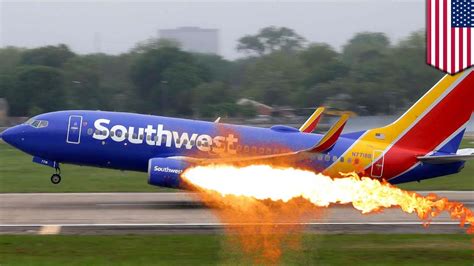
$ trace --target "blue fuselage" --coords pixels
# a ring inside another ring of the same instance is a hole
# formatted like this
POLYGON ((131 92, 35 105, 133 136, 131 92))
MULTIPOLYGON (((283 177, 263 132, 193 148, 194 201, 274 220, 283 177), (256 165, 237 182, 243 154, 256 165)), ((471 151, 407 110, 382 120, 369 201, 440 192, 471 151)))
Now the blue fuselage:
MULTIPOLYGON (((5 141, 19 149, 35 157, 35 161, 51 166, 62 163, 147 172, 150 158, 184 157, 203 158, 247 157, 277 154, 308 149, 321 140, 322 135, 302 133, 292 127, 278 126, 270 128, 260 128, 165 117, 127 113, 95 111, 61 111, 39 115, 33 118, 32 122, 19 125, 4 131, 2 136, 5 141)), ((383 166, 374 171, 372 164, 372 150, 345 153, 365 132, 356 132, 341 135, 335 144, 329 151, 294 161, 294 166, 300 166, 321 172, 328 168, 343 165, 345 171, 356 171, 367 170, 368 175, 379 178, 391 178, 383 176, 383 166), (367 165, 358 165, 359 161, 368 161, 367 165)), ((404 182, 436 176, 441 171, 434 166, 420 166, 402 177, 404 182)), ((462 164, 443 165, 444 174, 457 172, 462 165, 462 164)), ((385 167, 390 167, 390 162, 385 161, 385 167)))

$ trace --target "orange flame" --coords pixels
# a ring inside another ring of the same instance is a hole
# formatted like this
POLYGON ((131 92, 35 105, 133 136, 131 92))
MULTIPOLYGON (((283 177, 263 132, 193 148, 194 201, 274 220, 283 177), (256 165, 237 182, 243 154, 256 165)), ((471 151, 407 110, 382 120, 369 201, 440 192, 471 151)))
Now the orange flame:
MULTIPOLYGON (((182 176, 186 183, 200 191, 199 195, 204 202, 213 207, 219 207, 218 216, 226 223, 259 223, 254 226, 238 228, 242 247, 247 252, 254 253, 257 263, 275 263, 281 254, 280 247, 289 234, 298 230, 302 226, 278 227, 277 223, 282 221, 296 224, 302 220, 308 213, 320 215, 322 211, 320 207, 327 207, 333 204, 351 204, 356 209, 365 214, 379 211, 391 207, 398 207, 406 213, 416 213, 419 218, 428 224, 430 220, 444 211, 448 212, 452 219, 459 221, 461 226, 469 225, 468 233, 474 233, 474 214, 461 203, 449 201, 432 194, 425 197, 416 193, 402 190, 385 182, 365 177, 361 178, 354 173, 343 174, 343 178, 334 179, 327 176, 309 171, 291 168, 274 167, 266 165, 255 165, 240 167, 225 165, 196 166, 185 171, 182 176), (265 261, 258 261, 262 256, 265 261)), ((298 241, 292 241, 295 247, 298 241)))

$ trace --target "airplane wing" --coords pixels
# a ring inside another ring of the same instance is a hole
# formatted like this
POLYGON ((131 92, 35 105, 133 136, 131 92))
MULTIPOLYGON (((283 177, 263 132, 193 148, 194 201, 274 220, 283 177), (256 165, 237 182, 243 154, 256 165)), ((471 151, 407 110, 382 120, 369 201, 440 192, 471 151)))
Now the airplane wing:
POLYGON ((328 150, 333 147, 340 135, 349 117, 349 114, 344 114, 331 128, 323 137, 320 141, 308 149, 277 154, 240 157, 218 158, 211 158, 213 159, 205 158, 188 157, 178 156, 173 158, 187 161, 193 163, 211 164, 214 163, 232 163, 252 161, 260 161, 274 159, 279 159, 283 160, 288 159, 292 157, 299 156, 305 156, 310 155, 314 153, 320 153, 328 150))
POLYGON ((312 133, 318 124, 320 120, 325 109, 324 107, 318 107, 314 112, 299 129, 300 132, 308 133, 312 133))
POLYGON ((464 149, 458 150, 456 154, 450 155, 428 156, 422 156, 416 158, 422 162, 433 164, 442 164, 455 162, 464 161, 472 159, 474 159, 474 149, 470 148, 471 149, 464 149))

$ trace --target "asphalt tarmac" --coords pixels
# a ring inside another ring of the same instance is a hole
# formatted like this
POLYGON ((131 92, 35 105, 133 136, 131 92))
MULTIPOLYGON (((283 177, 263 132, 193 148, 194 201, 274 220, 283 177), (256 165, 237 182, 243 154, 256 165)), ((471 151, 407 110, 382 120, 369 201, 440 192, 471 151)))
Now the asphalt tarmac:
MULTIPOLYGON (((210 209, 195 199, 194 195, 187 193, 7 193, 0 195, 0 234, 151 234, 174 233, 220 233, 227 229, 250 225, 238 223, 222 225, 215 214, 220 210, 210 209)), ((322 214, 308 220, 304 225, 305 231, 319 233, 465 233, 465 229, 459 227, 457 221, 452 221, 447 214, 443 214, 433 220, 428 228, 424 227, 415 214, 407 214, 396 208, 387 209, 380 213, 375 214, 363 215, 352 207, 345 206, 333 206, 324 210, 322 214)), ((433 192, 450 200, 462 202, 469 208, 474 209, 474 191, 452 191, 450 192, 433 192)), ((287 221, 281 221, 274 226, 288 226, 287 221)))

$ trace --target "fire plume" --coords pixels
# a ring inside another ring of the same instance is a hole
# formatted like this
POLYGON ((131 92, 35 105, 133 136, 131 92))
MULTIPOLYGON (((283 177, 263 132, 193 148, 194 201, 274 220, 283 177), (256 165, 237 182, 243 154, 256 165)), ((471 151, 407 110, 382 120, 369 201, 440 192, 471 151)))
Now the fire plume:
POLYGON ((366 177, 359 177, 356 173, 344 174, 345 177, 333 179, 327 176, 308 171, 291 168, 277 168, 266 165, 255 165, 243 167, 220 165, 212 165, 210 166, 200 166, 187 170, 183 175, 186 181, 201 189, 214 191, 224 196, 241 196, 253 198, 259 200, 267 200, 287 202, 292 199, 301 197, 309 201, 317 207, 327 207, 332 204, 352 204, 354 208, 364 213, 376 212, 388 207, 400 207, 405 213, 416 213, 420 219, 429 222, 429 219, 438 216, 441 212, 446 211, 450 214, 452 219, 458 220, 463 227, 467 223, 471 224, 470 231, 474 230, 474 215, 472 211, 464 207, 462 203, 452 202, 445 198, 440 198, 433 193, 425 197, 413 192, 403 190, 384 182, 366 177))
POLYGON ((277 224, 282 221, 296 224, 304 221, 305 215, 309 212, 320 215, 326 207, 339 204, 349 204, 364 214, 379 212, 386 208, 397 207, 407 213, 415 213, 427 226, 433 217, 437 217, 441 212, 447 212, 453 220, 457 220, 462 227, 467 226, 467 233, 474 233, 474 213, 459 202, 451 202, 434 194, 425 196, 398 188, 386 182, 366 177, 360 177, 354 173, 344 174, 342 178, 334 178, 304 170, 292 168, 275 167, 267 165, 254 165, 242 167, 226 165, 209 165, 190 168, 183 173, 182 177, 186 183, 201 193, 197 193, 204 202, 213 207, 217 207, 224 211, 217 213, 220 219, 227 223, 260 223, 252 227, 244 227, 240 232, 240 238, 243 249, 255 253, 259 253, 258 257, 262 257, 273 264, 281 254, 280 247, 286 236, 298 229, 296 225, 285 230, 271 224, 277 224), (248 237, 250 233, 258 236, 248 237))

